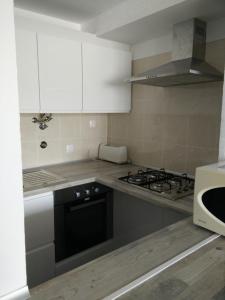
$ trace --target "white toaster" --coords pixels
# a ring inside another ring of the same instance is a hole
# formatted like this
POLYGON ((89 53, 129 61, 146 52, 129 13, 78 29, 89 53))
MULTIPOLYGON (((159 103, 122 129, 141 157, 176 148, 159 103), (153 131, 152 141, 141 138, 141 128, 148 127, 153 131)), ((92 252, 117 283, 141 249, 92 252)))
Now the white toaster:
POLYGON ((99 150, 98 157, 99 159, 108 161, 113 162, 119 164, 126 163, 127 161, 127 147, 125 146, 113 146, 102 144, 99 145, 99 150))

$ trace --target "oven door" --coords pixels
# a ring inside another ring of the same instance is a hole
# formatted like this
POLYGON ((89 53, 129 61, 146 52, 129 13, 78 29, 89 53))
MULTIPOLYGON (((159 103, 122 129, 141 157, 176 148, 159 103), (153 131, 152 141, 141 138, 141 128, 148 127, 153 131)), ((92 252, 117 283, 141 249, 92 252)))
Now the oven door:
POLYGON ((55 208, 55 236, 56 258, 56 262, 81 252, 103 242, 112 237, 112 210, 109 209, 109 200, 103 197, 95 200, 77 205, 71 203, 61 206, 55 208))

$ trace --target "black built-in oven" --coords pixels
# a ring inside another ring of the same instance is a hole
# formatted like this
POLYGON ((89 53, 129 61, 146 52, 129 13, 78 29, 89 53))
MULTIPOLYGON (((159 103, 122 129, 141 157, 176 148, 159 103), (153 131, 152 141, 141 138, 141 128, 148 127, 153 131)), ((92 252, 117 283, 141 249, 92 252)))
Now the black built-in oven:
POLYGON ((112 190, 105 186, 95 182, 81 185, 60 190, 54 192, 54 212, 55 234, 55 257, 56 263, 60 261, 90 248, 104 242, 113 237, 113 203, 112 190))

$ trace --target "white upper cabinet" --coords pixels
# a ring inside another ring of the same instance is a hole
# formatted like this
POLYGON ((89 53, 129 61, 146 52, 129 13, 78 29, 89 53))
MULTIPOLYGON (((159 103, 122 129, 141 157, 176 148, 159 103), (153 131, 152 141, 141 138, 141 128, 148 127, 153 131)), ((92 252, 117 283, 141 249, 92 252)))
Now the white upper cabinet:
POLYGON ((39 69, 40 91, 40 96, 41 112, 63 112, 67 113, 80 112, 82 111, 82 66, 81 43, 75 41, 38 34, 38 47, 39 69))
POLYGON ((27 31, 20 30, 16 30, 17 69, 18 75, 19 102, 20 106, 20 113, 26 113, 39 112, 39 94, 38 71, 37 43, 36 33, 27 31))
POLYGON ((131 52, 126 51, 85 43, 83 46, 83 112, 90 112, 129 112, 131 108, 131 85, 124 81, 131 76, 131 52))
POLYGON ((101 46, 87 43, 81 44, 81 42, 37 33, 29 31, 16 30, 17 52, 18 78, 20 109, 20 113, 78 113, 82 112, 105 113, 112 113, 129 112, 131 108, 131 86, 124 81, 131 76, 131 53, 128 51, 101 46))

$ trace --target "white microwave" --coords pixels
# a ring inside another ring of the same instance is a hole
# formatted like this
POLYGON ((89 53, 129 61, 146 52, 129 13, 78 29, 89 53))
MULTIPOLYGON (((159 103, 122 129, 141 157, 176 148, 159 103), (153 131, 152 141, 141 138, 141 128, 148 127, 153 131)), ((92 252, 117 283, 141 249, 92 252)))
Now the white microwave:
POLYGON ((198 225, 217 233, 225 236, 225 161, 214 164, 206 166, 200 167, 196 169, 195 185, 194 198, 194 213, 193 218, 194 224, 198 225))

